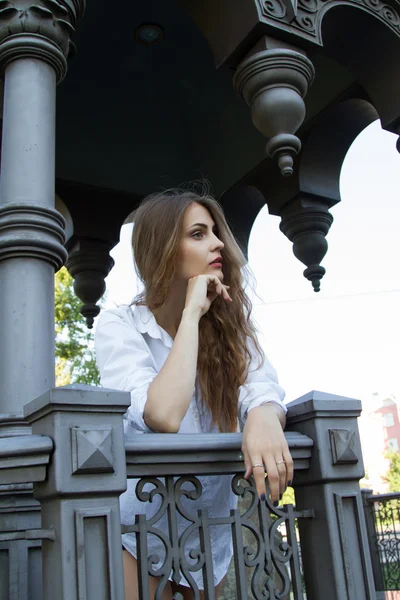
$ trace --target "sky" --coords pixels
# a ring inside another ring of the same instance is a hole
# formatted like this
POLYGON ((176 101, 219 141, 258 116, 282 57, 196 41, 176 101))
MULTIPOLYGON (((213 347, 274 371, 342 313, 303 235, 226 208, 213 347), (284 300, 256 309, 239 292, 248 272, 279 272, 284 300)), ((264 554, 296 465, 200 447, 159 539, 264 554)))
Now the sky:
MULTIPOLYGON (((260 212, 254 224, 249 241, 249 266, 255 278, 257 297, 253 297, 253 314, 259 329, 261 343, 269 359, 277 370, 280 382, 286 391, 288 402, 314 390, 362 399, 364 404, 381 395, 394 394, 400 401, 400 237, 398 229, 400 222, 400 155, 396 149, 397 136, 381 129, 380 122, 376 121, 364 130, 353 143, 343 163, 340 184, 342 201, 331 209, 334 220, 327 238, 329 249, 322 263, 326 270, 319 293, 314 292, 310 283, 302 275, 305 266, 293 256, 291 243, 279 229, 280 218, 269 214, 267 205, 260 212)), ((106 307, 130 302, 138 289, 130 247, 130 225, 122 226, 120 242, 111 253, 115 261, 115 266, 106 280, 107 290, 106 307)))

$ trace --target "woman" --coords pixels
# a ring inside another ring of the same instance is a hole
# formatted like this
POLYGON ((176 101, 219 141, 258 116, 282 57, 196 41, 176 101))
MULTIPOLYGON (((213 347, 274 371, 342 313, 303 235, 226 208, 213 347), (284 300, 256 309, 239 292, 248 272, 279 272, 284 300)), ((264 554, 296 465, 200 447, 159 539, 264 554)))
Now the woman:
MULTIPOLYGON (((135 213, 132 243, 137 271, 145 290, 130 306, 104 311, 100 316, 96 331, 96 353, 103 386, 131 392, 132 403, 125 416, 125 432, 162 432, 175 433, 234 432, 243 427, 243 449, 247 479, 253 473, 259 498, 265 502, 265 475, 267 471, 272 502, 276 505, 293 476, 293 464, 283 432, 286 411, 283 401, 284 393, 278 384, 275 371, 263 356, 250 316, 251 304, 244 290, 245 260, 228 226, 219 204, 208 195, 179 189, 152 195, 144 200, 135 213)), ((230 477, 200 478, 204 490, 200 500, 193 502, 193 514, 200 507, 210 511, 211 516, 227 516, 236 503, 230 488, 230 477)), ((216 592, 226 572, 233 553, 229 526, 211 535, 216 592)), ((124 534, 123 539, 124 576, 126 600, 136 600, 138 594, 135 534, 124 534)), ((134 482, 130 479, 126 493, 121 496, 121 517, 124 524, 133 524, 136 514, 144 513, 149 517, 158 509, 136 499, 134 482)), ((193 596, 183 575, 179 585, 169 582, 162 595, 165 600, 179 590, 185 599, 193 596)), ((161 552, 155 541, 148 540, 149 553, 161 552)), ((191 573, 199 587, 203 589, 201 572, 191 573)), ((150 588, 153 595, 159 580, 150 576, 150 588)), ((187 552, 198 548, 198 541, 193 541, 187 552)), ((180 531, 186 526, 178 515, 180 531)))

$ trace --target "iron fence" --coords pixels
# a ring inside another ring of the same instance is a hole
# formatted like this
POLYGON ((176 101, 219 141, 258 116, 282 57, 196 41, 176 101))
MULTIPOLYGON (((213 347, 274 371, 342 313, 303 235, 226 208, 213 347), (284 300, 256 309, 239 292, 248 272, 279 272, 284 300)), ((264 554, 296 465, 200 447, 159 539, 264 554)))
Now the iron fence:
MULTIPOLYGON (((273 507, 269 502, 259 502, 253 482, 243 480, 244 468, 240 434, 198 434, 194 435, 144 434, 124 439, 122 419, 130 403, 130 394, 85 386, 69 386, 50 390, 24 407, 24 416, 33 429, 24 435, 7 435, 0 439, 0 599, 25 600, 124 600, 119 497, 126 490, 127 478, 137 480, 136 489, 144 503, 159 503, 150 519, 139 515, 129 528, 139 537, 141 600, 149 600, 148 579, 155 569, 161 578, 156 599, 160 597, 167 578, 184 574, 188 580, 202 572, 206 600, 214 598, 212 549, 209 538, 210 530, 223 527, 229 530, 234 549, 231 576, 232 587, 224 595, 224 600, 256 598, 286 600, 303 598, 305 585, 308 600, 376 600, 375 590, 359 482, 364 473, 356 419, 362 410, 359 401, 314 391, 290 404, 285 435, 294 461, 296 506, 273 507), (238 506, 222 515, 193 510, 193 505, 203 492, 202 477, 230 477, 233 491, 239 499, 238 506), (161 536, 164 553, 156 559, 146 546, 151 535, 161 536), (176 527, 177 514, 185 514, 188 503, 192 505, 184 530, 176 527), (198 543, 190 557, 185 546, 190 531, 195 533, 198 543), (304 569, 297 545, 300 538, 304 569), (168 528, 160 527, 160 519, 167 520, 168 528)), ((376 540, 374 506, 364 497, 370 528, 376 540)), ((199 591, 191 581, 195 599, 200 597, 199 591)), ((389 516, 380 521, 388 528, 389 516)))
MULTIPOLYGON (((243 480, 243 458, 240 451, 242 437, 238 434, 209 435, 162 436, 160 446, 155 445, 154 435, 132 436, 126 443, 128 478, 137 478, 136 495, 143 503, 159 501, 154 515, 146 520, 146 515, 137 515, 135 525, 123 526, 123 533, 136 533, 141 600, 149 597, 149 575, 158 576, 160 580, 155 598, 160 598, 170 576, 177 585, 183 574, 193 591, 195 600, 201 597, 194 575, 201 571, 206 598, 215 599, 213 571, 211 529, 229 527, 234 553, 222 596, 225 600, 254 598, 258 600, 273 598, 304 600, 304 586, 299 552, 297 520, 314 518, 313 510, 298 511, 291 505, 274 507, 270 501, 260 502, 253 480, 243 480), (201 481, 203 476, 210 477, 231 476, 232 491, 239 499, 238 507, 229 511, 223 516, 215 517, 202 510, 190 511, 190 503, 198 500, 203 493, 201 481), (159 553, 150 552, 147 543, 150 535, 159 540, 159 553), (178 527, 177 518, 178 513, 188 523, 184 529, 178 527), (188 553, 186 547, 190 538, 195 549, 188 553), (157 476, 139 476, 149 472, 157 476), (194 474, 187 475, 189 468, 194 474)), ((293 453, 296 468, 305 467, 311 454, 312 440, 295 433, 288 433, 287 438, 293 453)))
POLYGON ((376 590, 381 591, 400 590, 400 492, 377 495, 373 495, 371 490, 362 490, 364 508, 371 554, 376 590))

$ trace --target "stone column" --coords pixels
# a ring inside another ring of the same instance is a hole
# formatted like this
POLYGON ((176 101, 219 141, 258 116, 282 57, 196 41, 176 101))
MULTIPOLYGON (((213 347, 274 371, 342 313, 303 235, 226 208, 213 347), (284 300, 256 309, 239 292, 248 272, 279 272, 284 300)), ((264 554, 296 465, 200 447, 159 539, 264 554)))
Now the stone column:
POLYGON ((54 386, 54 273, 65 261, 63 218, 54 208, 55 188, 55 110, 56 84, 65 77, 70 43, 69 38, 84 10, 85 0, 41 0, 35 3, 27 0, 1 1, 0 20, 0 71, 5 80, 0 188, 0 336, 2 347, 0 366, 0 413, 22 414, 22 405, 54 386))
POLYGON ((46 480, 34 485, 34 497, 41 502, 42 527, 44 531, 54 531, 53 539, 44 539, 42 546, 43 574, 43 600, 61 599, 66 600, 123 600, 124 596, 119 496, 126 488, 126 465, 122 418, 130 403, 129 393, 81 385, 71 385, 50 390, 24 407, 25 418, 32 424, 33 434, 47 436, 53 440, 55 449, 51 459, 46 480))
POLYGON ((315 442, 309 471, 296 471, 294 482, 297 510, 314 509, 314 519, 299 519, 299 528, 305 579, 308 600, 375 600, 376 596, 359 480, 364 476, 364 471, 357 419, 361 412, 361 401, 319 392, 312 392, 289 404, 288 428, 309 436, 315 442))

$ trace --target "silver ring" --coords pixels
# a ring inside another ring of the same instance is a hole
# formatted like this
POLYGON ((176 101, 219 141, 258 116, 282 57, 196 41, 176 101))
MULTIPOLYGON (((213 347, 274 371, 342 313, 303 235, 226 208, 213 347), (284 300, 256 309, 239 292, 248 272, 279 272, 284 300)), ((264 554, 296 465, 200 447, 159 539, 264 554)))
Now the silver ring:
POLYGON ((282 460, 277 462, 276 461, 276 465, 285 464, 285 460, 282 460))
POLYGON ((251 468, 255 468, 260 467, 264 469, 264 465, 262 464, 256 464, 251 466, 253 467, 251 468))

